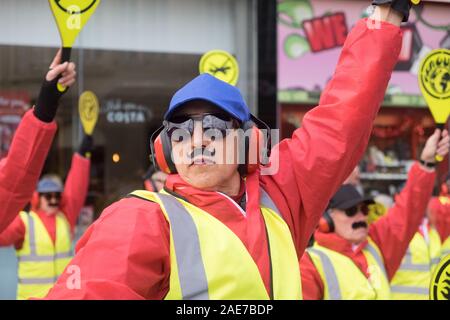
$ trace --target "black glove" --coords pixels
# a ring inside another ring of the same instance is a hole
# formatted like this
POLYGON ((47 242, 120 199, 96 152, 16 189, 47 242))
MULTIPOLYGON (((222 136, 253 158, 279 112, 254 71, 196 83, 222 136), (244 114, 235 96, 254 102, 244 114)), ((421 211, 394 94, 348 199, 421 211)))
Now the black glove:
POLYGON ((58 105, 59 100, 64 93, 59 92, 57 88, 57 84, 59 77, 57 77, 50 82, 45 79, 42 85, 34 110, 34 115, 39 119, 44 122, 50 123, 55 117, 58 105))
POLYGON ((84 135, 83 139, 78 151, 79 154, 84 157, 87 157, 87 154, 92 152, 93 146, 93 137, 90 135, 84 135))
POLYGON ((412 4, 411 0, 373 0, 371 5, 377 5, 390 4, 391 8, 400 13, 403 15, 403 22, 407 22, 409 18, 409 13, 412 6, 412 4))

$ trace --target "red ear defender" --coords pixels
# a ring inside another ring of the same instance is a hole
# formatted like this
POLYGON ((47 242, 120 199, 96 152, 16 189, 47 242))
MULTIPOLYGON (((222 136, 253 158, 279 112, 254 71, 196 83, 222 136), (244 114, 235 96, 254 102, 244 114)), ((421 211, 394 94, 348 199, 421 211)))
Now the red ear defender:
POLYGON ((164 126, 162 126, 152 134, 150 141, 151 157, 155 168, 158 168, 165 173, 170 174, 177 173, 176 168, 171 156, 172 150, 172 146, 171 141, 164 126), (156 139, 152 139, 157 135, 156 139))
POLYGON ((261 162, 262 157, 261 152, 263 152, 264 146, 264 140, 263 135, 258 127, 252 126, 250 136, 248 144, 248 148, 246 151, 246 170, 247 174, 251 174, 257 170, 261 162))
POLYGON ((39 208, 39 195, 37 191, 34 191, 30 202, 32 212, 33 211, 37 211, 39 208))
POLYGON ((321 217, 319 221, 318 227, 319 231, 323 232, 324 233, 329 233, 330 231, 329 225, 327 221, 324 217, 321 217))
POLYGON ((154 142, 155 154, 155 158, 157 165, 161 171, 166 172, 164 173, 171 174, 168 164, 167 164, 163 149, 164 149, 160 134, 158 136, 154 142))
POLYGON ((269 155, 271 146, 270 137, 270 129, 268 125, 261 120, 252 115, 251 116, 251 120, 244 123, 242 127, 244 131, 246 137, 245 142, 245 165, 241 165, 239 170, 242 175, 250 174, 254 172, 258 169, 261 164, 263 157, 269 155), (257 125, 263 127, 266 131, 266 135, 265 135, 257 125), (247 134, 247 130, 251 130, 250 134, 247 134), (264 155, 265 152, 268 155, 264 155))
POLYGON ((324 233, 329 233, 334 232, 334 223, 329 213, 329 210, 327 210, 320 219, 319 222, 318 227, 319 231, 323 232, 324 233))

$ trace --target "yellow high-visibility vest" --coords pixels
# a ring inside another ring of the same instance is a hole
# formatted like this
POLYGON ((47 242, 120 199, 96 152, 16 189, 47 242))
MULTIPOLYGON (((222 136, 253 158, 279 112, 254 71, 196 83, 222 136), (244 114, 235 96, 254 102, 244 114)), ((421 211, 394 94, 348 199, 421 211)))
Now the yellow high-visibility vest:
POLYGON ((441 257, 442 259, 448 255, 450 254, 450 237, 447 237, 443 242, 441 248, 441 257))
POLYGON ((16 251, 18 259, 18 280, 17 299, 41 298, 45 296, 70 261, 72 256, 71 251, 71 238, 70 225, 63 213, 56 213, 56 240, 54 244, 52 240, 39 216, 34 212, 30 211, 29 213, 21 212, 20 217, 25 225, 26 231, 25 237, 22 248, 16 251))
POLYGON ((375 243, 369 238, 368 243, 362 251, 367 261, 368 267, 369 279, 350 258, 338 252, 316 244, 306 250, 309 255, 321 278, 324 285, 324 300, 390 300, 390 294, 389 283, 387 277, 383 258, 379 249, 375 243))
POLYGON ((299 262, 289 228, 271 199, 265 191, 261 189, 260 206, 265 223, 268 238, 271 267, 271 276, 272 298, 268 294, 257 265, 241 240, 225 225, 213 216, 188 202, 164 192, 157 193, 145 191, 135 191, 130 195, 151 201, 159 204, 170 226, 170 260, 171 264, 170 289, 165 299, 203 299, 220 300, 243 299, 301 299, 301 286, 299 262))
POLYGON ((432 227, 429 232, 429 242, 428 244, 423 236, 418 231, 414 236, 403 259, 401 264, 391 281, 391 286, 392 298, 395 300, 429 300, 429 288, 432 275, 435 268, 440 261, 441 251, 441 244, 438 232, 432 227))

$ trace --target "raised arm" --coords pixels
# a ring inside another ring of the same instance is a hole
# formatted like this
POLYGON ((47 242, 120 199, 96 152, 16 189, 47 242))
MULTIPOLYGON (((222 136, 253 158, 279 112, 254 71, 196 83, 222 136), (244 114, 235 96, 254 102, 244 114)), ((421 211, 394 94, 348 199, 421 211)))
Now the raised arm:
MULTIPOLYGON (((401 31, 399 27, 401 16, 388 7, 378 7, 371 19, 360 20, 349 34, 344 45, 335 73, 323 92, 318 106, 307 113, 304 118, 302 127, 296 130, 291 139, 284 140, 274 148, 271 158, 272 162, 279 158, 280 168, 274 176, 261 176, 267 186, 275 184, 289 205, 290 215, 284 217, 288 223, 294 236, 299 254, 303 251, 312 233, 330 198, 355 166, 362 156, 368 142, 373 122, 382 101, 393 69, 397 61, 402 42, 401 31)), ((298 70, 299 77, 306 76, 302 74, 302 70, 298 70)))
POLYGON ((62 200, 62 211, 66 216, 72 228, 74 227, 81 210, 85 202, 88 190, 90 178, 90 158, 83 156, 85 152, 78 152, 73 155, 70 170, 66 180, 62 200))
POLYGON ((62 74, 61 83, 67 86, 73 85, 75 78, 75 65, 71 63, 60 64, 60 53, 59 51, 51 65, 51 69, 47 74, 41 89, 37 103, 34 109, 27 112, 21 122, 16 132, 10 149, 7 158, 2 160, 0 164, 0 233, 7 227, 30 200, 34 191, 56 131, 56 124, 53 120, 55 116, 59 99, 62 95, 55 90, 54 82, 59 74, 62 74))
MULTIPOLYGON (((379 247, 383 255, 386 269, 389 279, 391 279, 400 265, 402 259, 405 254, 409 244, 412 239, 425 215, 427 206, 431 197, 436 175, 434 169, 430 169, 418 163, 415 163, 409 173, 406 185, 397 198, 394 205, 385 216, 382 217, 370 226, 369 235, 379 247)), ((436 153, 444 157, 448 153, 449 143, 449 137, 447 131, 444 131, 442 138, 439 142, 440 130, 436 130, 434 134, 429 138, 422 153, 421 160, 428 162, 434 162, 435 155, 436 153)))

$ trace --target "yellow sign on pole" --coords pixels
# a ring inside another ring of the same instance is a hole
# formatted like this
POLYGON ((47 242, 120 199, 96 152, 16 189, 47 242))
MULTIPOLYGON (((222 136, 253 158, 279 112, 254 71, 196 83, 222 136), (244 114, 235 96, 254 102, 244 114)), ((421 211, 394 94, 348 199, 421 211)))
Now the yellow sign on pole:
POLYGON ((84 131, 86 135, 92 135, 98 119, 99 113, 99 104, 98 100, 96 96, 93 92, 89 91, 85 91, 79 98, 79 114, 80 118, 84 131))
POLYGON ((62 41, 63 47, 72 47, 79 33, 96 9, 100 2, 100 0, 49 0, 50 5, 58 27, 62 41))
MULTIPOLYGON (((437 49, 432 51, 422 60, 418 75, 419 86, 435 121, 438 127, 442 130, 450 114, 450 50, 444 49, 437 49)), ((442 161, 442 157, 437 156, 435 160, 442 161)))
POLYGON ((450 50, 444 49, 437 49, 430 52, 422 61, 420 67, 420 71, 418 75, 420 88, 435 120, 439 124, 445 124, 450 113, 450 50))
MULTIPOLYGON (((62 42, 62 63, 69 61, 71 53, 71 48, 81 30, 95 11, 101 0, 48 0, 54 17, 56 21, 62 42)), ((58 83, 57 86, 58 91, 63 92, 68 89, 58 83)))
POLYGON ((239 66, 237 61, 234 56, 227 52, 222 50, 211 50, 203 55, 201 59, 199 64, 199 68, 200 74, 208 73, 223 81, 224 81, 232 85, 236 85, 238 81, 239 77, 239 66))

